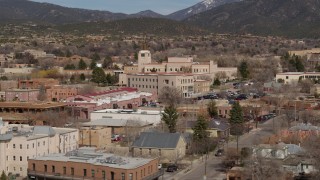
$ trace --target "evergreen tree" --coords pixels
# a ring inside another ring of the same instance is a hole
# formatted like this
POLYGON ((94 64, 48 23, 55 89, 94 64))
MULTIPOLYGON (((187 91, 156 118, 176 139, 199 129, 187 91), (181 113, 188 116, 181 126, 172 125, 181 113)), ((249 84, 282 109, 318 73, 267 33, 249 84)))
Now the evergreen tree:
POLYGON ((213 85, 218 86, 222 85, 221 84, 220 80, 217 78, 215 78, 213 84, 213 85))
POLYGON ((92 70, 96 68, 97 66, 97 64, 95 60, 92 60, 90 64, 90 69, 92 70))
POLYGON ((98 84, 98 85, 103 84, 106 82, 106 75, 103 69, 98 67, 97 67, 93 69, 92 74, 92 81, 98 84))
POLYGON ((83 59, 80 59, 79 63, 78 64, 78 69, 83 70, 85 70, 87 68, 87 64, 85 63, 83 59))
POLYGON ((229 121, 231 127, 230 130, 230 134, 236 136, 237 138, 237 152, 238 150, 238 142, 239 136, 243 134, 244 125, 244 121, 242 109, 239 103, 240 102, 235 102, 232 106, 232 108, 230 112, 230 116, 229 121))
POLYGON ((7 180, 7 177, 4 171, 3 170, 0 178, 0 180, 7 180))
POLYGON ((134 55, 134 59, 137 60, 138 60, 138 55, 137 51, 134 55))
POLYGON ((173 106, 167 106, 166 108, 165 106, 164 112, 162 114, 162 122, 163 120, 165 124, 166 124, 168 128, 170 133, 175 133, 176 131, 176 126, 179 115, 176 108, 173 106))
POLYGON ((104 60, 102 66, 104 69, 109 68, 112 64, 112 60, 110 56, 107 56, 104 60))
POLYGON ((240 67, 239 65, 238 70, 242 78, 245 79, 249 77, 249 74, 248 65, 246 61, 243 61, 240 63, 240 67))
POLYGON ((73 84, 75 81, 75 75, 71 75, 70 80, 71 83, 73 84))
POLYGON ((80 79, 81 81, 85 81, 86 79, 85 75, 82 73, 80 75, 80 79))
POLYGON ((210 100, 210 101, 207 105, 207 111, 210 117, 213 118, 218 116, 218 111, 216 106, 216 102, 214 100, 210 100))
POLYGON ((208 128, 208 123, 205 118, 205 117, 201 115, 199 116, 198 116, 195 126, 191 129, 193 129, 193 141, 201 141, 207 139, 209 134, 207 130, 208 128))

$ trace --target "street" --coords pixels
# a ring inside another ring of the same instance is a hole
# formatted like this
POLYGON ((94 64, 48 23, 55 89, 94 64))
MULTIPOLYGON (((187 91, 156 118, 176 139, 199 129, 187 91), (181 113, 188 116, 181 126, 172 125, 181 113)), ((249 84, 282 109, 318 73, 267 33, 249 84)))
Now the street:
MULTIPOLYGON (((170 177, 165 177, 168 179, 191 180, 198 180, 203 179, 205 172, 205 163, 206 165, 206 176, 208 180, 216 180, 225 179, 226 177, 225 173, 218 170, 223 157, 216 157, 215 158, 214 153, 211 153, 207 160, 206 164, 204 160, 199 162, 198 164, 193 166, 189 172, 182 171, 170 177)), ((239 138, 239 150, 243 147, 250 147, 258 143, 261 143, 261 139, 263 139, 273 134, 273 119, 271 119, 259 125, 258 124, 258 128, 251 131, 250 132, 243 135, 239 138)), ((230 147, 235 148, 236 148, 236 141, 233 141, 226 144, 225 145, 226 148, 230 147)), ((276 122, 276 117, 275 120, 276 122)))

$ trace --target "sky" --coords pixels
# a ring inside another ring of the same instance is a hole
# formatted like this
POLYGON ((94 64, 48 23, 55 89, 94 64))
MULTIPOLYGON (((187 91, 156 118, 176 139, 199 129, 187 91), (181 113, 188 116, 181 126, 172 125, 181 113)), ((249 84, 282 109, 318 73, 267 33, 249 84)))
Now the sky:
POLYGON ((169 14, 178 10, 184 9, 197 3, 203 0, 31 0, 38 2, 46 2, 63 6, 68 7, 81 8, 88 9, 101 10, 105 10, 113 12, 119 12, 129 14, 136 13, 145 10, 152 10, 158 13, 165 15, 169 14))

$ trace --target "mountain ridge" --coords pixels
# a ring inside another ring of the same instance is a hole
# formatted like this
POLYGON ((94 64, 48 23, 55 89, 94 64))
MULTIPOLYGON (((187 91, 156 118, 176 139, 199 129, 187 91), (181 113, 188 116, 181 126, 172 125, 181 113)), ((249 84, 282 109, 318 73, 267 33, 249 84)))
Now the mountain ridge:
POLYGON ((202 13, 200 13, 184 20, 185 23, 189 23, 209 30, 215 33, 228 33, 241 34, 246 33, 265 36, 272 35, 290 37, 312 37, 320 37, 320 0, 246 0, 245 1, 227 4, 217 7, 202 13))

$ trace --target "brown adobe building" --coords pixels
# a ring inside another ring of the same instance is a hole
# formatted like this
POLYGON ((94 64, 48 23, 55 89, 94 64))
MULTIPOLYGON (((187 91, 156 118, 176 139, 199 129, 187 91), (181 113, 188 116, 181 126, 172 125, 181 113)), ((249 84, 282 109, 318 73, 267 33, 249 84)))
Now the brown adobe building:
POLYGON ((122 157, 99 152, 95 152, 95 148, 80 148, 80 149, 67 153, 66 155, 62 154, 56 154, 28 159, 28 178, 40 180, 73 179, 75 180, 80 179, 87 180, 89 179, 102 180, 106 179, 111 180, 152 180, 157 179, 164 173, 158 170, 158 159, 133 158, 129 157, 122 157))

